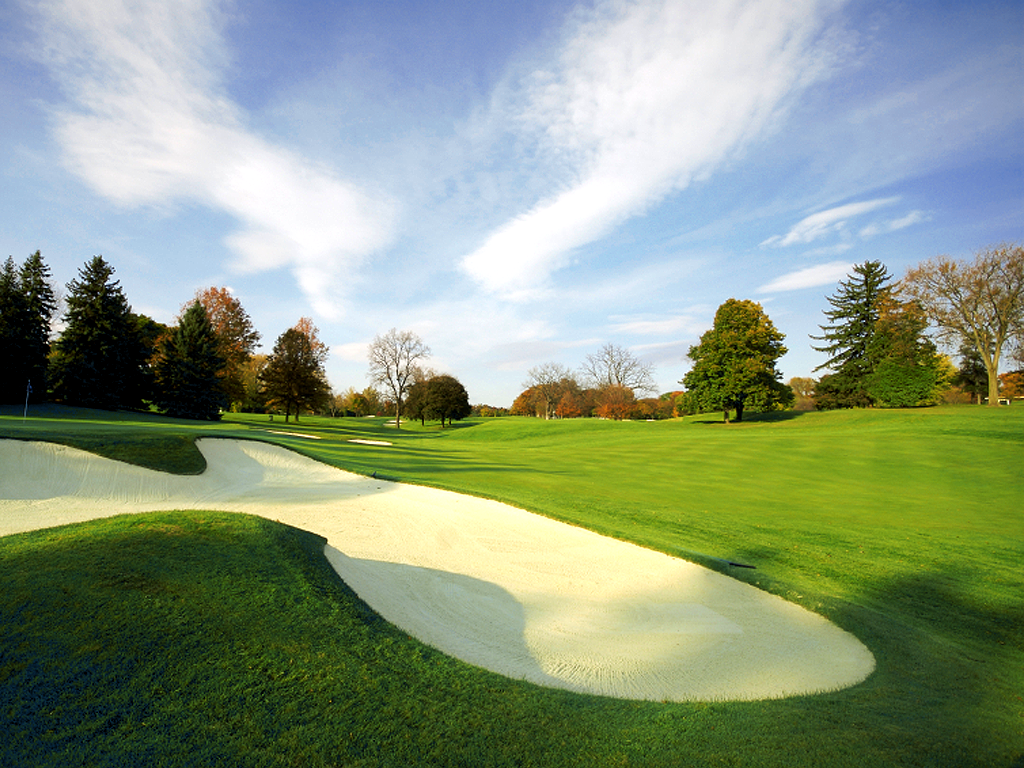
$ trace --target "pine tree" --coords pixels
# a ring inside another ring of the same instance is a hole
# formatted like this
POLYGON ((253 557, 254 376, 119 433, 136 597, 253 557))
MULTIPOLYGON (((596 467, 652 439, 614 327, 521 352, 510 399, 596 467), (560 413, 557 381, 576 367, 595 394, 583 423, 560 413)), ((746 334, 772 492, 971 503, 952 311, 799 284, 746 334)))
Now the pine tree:
POLYGON ((0 376, 0 403, 24 403, 28 381, 31 377, 29 334, 27 330, 31 324, 31 312, 23 290, 13 257, 8 257, 0 271, 0 358, 3 362, 3 370, 0 376))
POLYGON ((873 402, 867 391, 867 380, 874 370, 876 363, 872 358, 870 350, 879 317, 879 302, 889 291, 888 283, 892 277, 880 261, 869 261, 854 267, 854 274, 840 282, 838 291, 827 299, 834 309, 823 312, 829 321, 829 325, 819 326, 824 333, 811 339, 825 342, 824 346, 812 348, 829 356, 827 361, 814 370, 830 369, 832 373, 823 377, 816 391, 817 408, 865 407, 873 402))
POLYGON ((111 279, 115 270, 100 256, 95 256, 79 272, 79 279, 68 283, 67 310, 65 316, 66 327, 53 346, 53 357, 50 372, 52 391, 55 398, 70 404, 109 409, 140 407, 143 398, 147 355, 129 305, 118 281, 111 279))
POLYGON ((972 343, 963 342, 959 349, 960 365, 951 383, 959 387, 970 396, 972 403, 981 403, 988 390, 988 372, 981 356, 972 343))
POLYGON ((261 337, 241 303, 227 288, 211 287, 197 292, 195 298, 204 308, 218 338, 218 351, 226 361, 222 375, 224 389, 230 404, 241 406, 246 398, 244 381, 246 364, 254 353, 261 337))
POLYGON ((52 319, 57 307, 57 303, 52 283, 50 270, 41 257, 41 253, 38 249, 34 254, 30 255, 21 268, 20 275, 21 290, 28 310, 27 323, 25 331, 27 377, 32 381, 32 401, 45 401, 47 389, 47 372, 50 347, 50 331, 52 319))
POLYGON ((218 352, 219 340, 203 306, 197 300, 184 313, 178 326, 159 343, 154 367, 156 392, 155 403, 160 410, 173 417, 209 420, 218 420, 227 402, 223 387, 222 373, 225 363, 224 357, 218 352))

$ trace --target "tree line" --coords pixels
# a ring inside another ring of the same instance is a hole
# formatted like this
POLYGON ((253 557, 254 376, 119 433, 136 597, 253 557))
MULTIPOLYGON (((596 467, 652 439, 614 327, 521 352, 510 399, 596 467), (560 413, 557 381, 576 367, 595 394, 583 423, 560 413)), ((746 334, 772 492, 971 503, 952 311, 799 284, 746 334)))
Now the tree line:
POLYGON ((717 309, 713 325, 687 353, 693 366, 680 383, 685 389, 645 400, 634 397, 653 383, 652 368, 622 348, 607 345, 585 362, 578 375, 556 362, 531 369, 511 412, 548 418, 590 416, 623 419, 722 411, 726 422, 732 413, 739 422, 747 410, 766 411, 796 407, 827 409, 862 407, 909 407, 934 405, 958 391, 997 406, 1000 396, 1024 398, 1024 247, 1004 244, 980 250, 971 262, 939 257, 909 269, 904 279, 896 282, 881 261, 869 261, 855 266, 828 301, 827 320, 811 347, 827 355, 820 379, 794 378, 784 385, 776 363, 787 351, 783 335, 756 301, 729 299, 717 309), (1022 368, 1000 375, 1000 361, 1008 356, 1022 368), (939 351, 939 344, 958 351, 960 367, 939 351))
MULTIPOLYGON (((786 352, 783 336, 756 301, 729 299, 718 308, 713 325, 687 353, 693 366, 680 383, 684 389, 655 397, 654 366, 612 343, 587 356, 576 372, 556 362, 532 367, 510 412, 547 418, 660 418, 718 410, 741 421, 745 412, 790 408, 909 407, 935 404, 955 391, 995 406, 1002 397, 1024 396, 1024 247, 1001 245, 980 250, 971 262, 942 257, 921 263, 897 282, 879 260, 856 265, 832 296, 813 348, 827 355, 820 379, 795 378, 783 385, 776 363, 786 352), (960 367, 939 351, 940 344, 958 351, 960 367), (1000 375, 1000 363, 1009 357, 1021 367, 1000 375)), ((286 419, 313 410, 356 415, 392 413, 399 428, 402 417, 451 423, 474 412, 464 386, 453 376, 424 367, 431 351, 415 333, 394 329, 375 338, 368 348, 370 388, 333 394, 324 371, 328 349, 307 317, 279 336, 270 355, 255 354, 261 338, 237 298, 224 288, 201 289, 182 309, 173 327, 133 312, 111 266, 99 255, 87 262, 62 298, 55 289, 50 271, 38 250, 19 266, 9 256, 0 272, 0 357, 6 364, 0 383, 0 403, 26 403, 48 400, 96 408, 153 408, 172 416, 216 420, 224 410, 283 411, 286 419), (50 341, 60 301, 65 306, 59 336, 50 341)), ((477 406, 475 413, 500 416, 508 409, 477 406)))
POLYGON ((549 362, 530 369, 523 384, 524 390, 513 403, 510 413, 545 418, 573 418, 594 416, 619 420, 635 418, 650 418, 671 416, 671 406, 665 409, 665 398, 641 397, 656 393, 653 364, 642 360, 626 349, 612 344, 605 344, 599 351, 587 355, 576 372, 559 363, 549 362))
POLYGON ((415 334, 393 330, 370 344, 372 385, 359 394, 353 389, 340 395, 332 392, 324 368, 329 352, 312 320, 304 317, 278 337, 270 354, 257 354, 261 336, 237 298, 226 288, 211 287, 200 291, 182 307, 174 325, 168 326, 133 311, 111 265, 98 255, 80 268, 77 278, 67 284, 60 333, 51 341, 60 301, 50 271, 38 250, 19 266, 9 256, 0 273, 0 357, 6 364, 0 383, 0 403, 36 403, 50 400, 71 405, 108 409, 153 409, 173 417, 215 420, 226 410, 284 413, 285 421, 311 411, 357 415, 378 414, 390 409, 395 415, 450 423, 471 413, 467 391, 455 377, 425 369, 420 365, 430 351, 415 334))
POLYGON ((184 305, 174 327, 133 312, 112 266, 100 256, 92 257, 67 286, 61 332, 51 343, 51 329, 59 306, 50 271, 37 250, 19 269, 9 256, 0 277, 0 352, 7 363, 0 403, 56 401, 70 405, 108 409, 144 409, 151 407, 170 416, 212 420, 228 408, 249 409, 283 407, 286 414, 318 402, 329 390, 322 366, 327 349, 317 341, 315 327, 306 319, 280 336, 271 356, 253 354, 261 338, 241 304, 226 288, 200 290, 192 301, 184 305), (309 350, 319 349, 319 357, 309 350))

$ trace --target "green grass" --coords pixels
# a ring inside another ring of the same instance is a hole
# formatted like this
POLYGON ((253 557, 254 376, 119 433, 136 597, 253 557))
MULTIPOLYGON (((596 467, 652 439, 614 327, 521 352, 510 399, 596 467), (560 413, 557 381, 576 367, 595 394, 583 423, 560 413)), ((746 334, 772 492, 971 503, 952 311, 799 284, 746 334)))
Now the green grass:
POLYGON ((344 468, 488 496, 706 564, 818 611, 857 635, 875 654, 879 668, 865 683, 840 692, 768 702, 671 704, 626 702, 554 691, 505 679, 446 658, 383 622, 355 597, 324 562, 318 537, 255 518, 207 513, 166 513, 103 521, 0 539, 0 569, 6 589, 0 604, 0 707, 10 735, 0 749, 0 765, 451 765, 1024 766, 1024 409, 963 408, 794 414, 726 426, 701 417, 667 423, 555 422, 515 419, 473 421, 448 430, 412 425, 398 432, 375 419, 304 419, 297 425, 238 415, 216 424, 49 408, 22 422, 20 411, 0 411, 0 436, 54 440, 176 471, 198 471, 192 440, 199 435, 267 439, 344 468), (347 442, 354 437, 391 440, 392 447, 371 447, 347 442), (754 563, 756 571, 729 569, 718 557, 754 563), (319 436, 321 441, 271 433, 271 428, 319 436))

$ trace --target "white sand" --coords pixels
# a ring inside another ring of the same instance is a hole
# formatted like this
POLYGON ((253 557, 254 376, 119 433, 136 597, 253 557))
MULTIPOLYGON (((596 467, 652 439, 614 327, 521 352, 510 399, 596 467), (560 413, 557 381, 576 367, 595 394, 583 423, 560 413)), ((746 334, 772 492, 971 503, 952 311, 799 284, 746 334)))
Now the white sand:
POLYGON ((326 536, 325 554, 338 573, 362 598, 389 621, 448 654, 499 673, 543 685, 624 698, 663 700, 752 700, 838 689, 863 681, 875 667, 872 655, 857 639, 814 613, 702 567, 491 501, 423 487, 390 483, 348 473, 257 441, 200 440, 209 468, 202 476, 176 476, 135 467, 57 445, 0 440, 0 535, 125 513, 166 509, 215 509, 253 513, 326 536))

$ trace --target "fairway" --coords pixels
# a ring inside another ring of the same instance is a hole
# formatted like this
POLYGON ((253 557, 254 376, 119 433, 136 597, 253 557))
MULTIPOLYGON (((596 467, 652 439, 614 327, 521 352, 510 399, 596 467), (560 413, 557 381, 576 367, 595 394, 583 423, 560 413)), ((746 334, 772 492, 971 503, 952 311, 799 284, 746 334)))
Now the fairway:
MULTIPOLYGON (((139 453, 152 467, 159 445, 165 462, 194 473, 206 463, 190 442, 196 437, 257 437, 354 472, 483 496, 710 567, 812 611, 862 640, 878 663, 874 673, 857 685, 829 693, 757 702, 627 703, 476 677, 470 666, 446 666, 440 678, 429 662, 395 662, 413 650, 401 635, 375 641, 360 651, 369 668, 385 675, 370 693, 362 679, 316 658, 328 676, 352 686, 354 701, 374 702, 375 712, 405 712, 397 721, 364 709, 322 714, 304 726, 308 747, 280 747, 282 756, 304 754, 310 763, 355 762, 358 755, 374 755, 368 764, 662 765, 1016 766, 1024 756, 1024 611, 1022 607, 1024 410, 1010 407, 792 414, 725 427, 704 416, 667 423, 556 422, 516 419, 471 422, 445 430, 415 425, 397 431, 375 420, 306 419, 275 436, 264 419, 231 416, 224 423, 196 425, 149 417, 84 413, 74 421, 58 408, 37 418, 0 417, 0 435, 24 439, 58 440, 122 457, 139 453), (413 735, 457 745, 450 758, 433 753, 413 735), (484 737, 478 740, 453 724, 470 713, 484 737), (363 734, 350 752, 342 731, 363 734), (731 568, 726 561, 754 564, 756 569, 731 568)), ((0 562, 23 563, 21 551, 52 559, 57 540, 42 532, 4 538, 8 553, 0 562)), ((213 573, 205 580, 227 606, 236 606, 234 593, 213 573)), ((312 629, 307 615, 297 632, 325 639, 332 629, 312 629)), ((265 706, 276 719, 293 708, 285 698, 265 706)), ((36 669, 20 650, 9 663, 36 669)), ((25 614, 14 595, 6 619, 25 614)), ((25 673, 17 673, 5 685, 29 685, 25 673)), ((43 596, 52 590, 27 585, 28 594, 43 596)), ((96 547, 109 534, 95 528, 96 547)), ((287 714, 281 728, 300 727, 287 714)), ((245 670, 230 674, 242 684, 245 670)))

